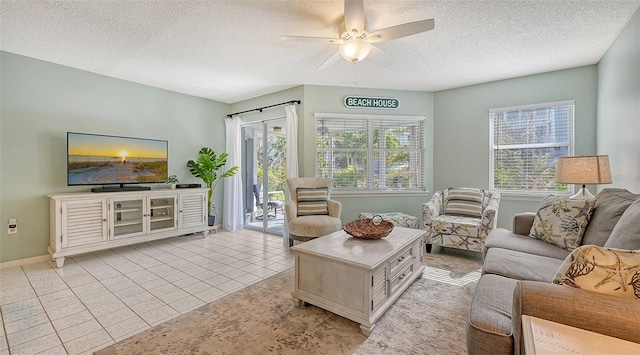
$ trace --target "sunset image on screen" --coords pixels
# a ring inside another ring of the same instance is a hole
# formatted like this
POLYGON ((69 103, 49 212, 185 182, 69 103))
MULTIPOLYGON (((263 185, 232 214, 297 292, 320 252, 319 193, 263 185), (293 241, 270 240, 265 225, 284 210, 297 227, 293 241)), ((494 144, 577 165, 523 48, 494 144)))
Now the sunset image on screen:
POLYGON ((96 135, 68 132, 68 185, 75 185, 126 183, 163 182, 167 176, 167 156, 168 142, 161 140, 96 135))

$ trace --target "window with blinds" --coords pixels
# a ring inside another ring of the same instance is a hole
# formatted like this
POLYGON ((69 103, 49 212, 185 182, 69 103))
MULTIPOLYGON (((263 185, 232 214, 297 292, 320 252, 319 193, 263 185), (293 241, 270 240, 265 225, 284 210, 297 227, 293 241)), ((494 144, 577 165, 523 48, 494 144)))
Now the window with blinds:
POLYGON ((333 177, 333 189, 345 191, 406 190, 423 190, 424 142, 424 117, 402 116, 316 114, 317 138, 316 159, 317 177, 333 177))
POLYGON ((490 124, 490 189, 504 193, 523 194, 529 194, 568 193, 568 185, 555 183, 555 169, 559 156, 573 156, 574 126, 574 102, 570 101, 558 102, 489 110, 490 124))

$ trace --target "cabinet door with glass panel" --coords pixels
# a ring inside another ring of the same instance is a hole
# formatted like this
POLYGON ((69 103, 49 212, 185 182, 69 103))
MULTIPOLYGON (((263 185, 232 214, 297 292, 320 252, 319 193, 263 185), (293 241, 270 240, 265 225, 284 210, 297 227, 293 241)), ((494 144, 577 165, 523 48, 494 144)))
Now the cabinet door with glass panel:
POLYGON ((147 230, 145 221, 146 211, 146 196, 129 196, 121 198, 110 198, 110 206, 111 216, 109 230, 109 236, 111 240, 131 237, 146 234, 147 230))
POLYGON ((147 233, 163 230, 172 230, 177 229, 177 216, 176 212, 177 208, 177 194, 165 194, 167 195, 149 196, 148 199, 148 209, 147 216, 149 223, 148 228, 149 228, 147 233))

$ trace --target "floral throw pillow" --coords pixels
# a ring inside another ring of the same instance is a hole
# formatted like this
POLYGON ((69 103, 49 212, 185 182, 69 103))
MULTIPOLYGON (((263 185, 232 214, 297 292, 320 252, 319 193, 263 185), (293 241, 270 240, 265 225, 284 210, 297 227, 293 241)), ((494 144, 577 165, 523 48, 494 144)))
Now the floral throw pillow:
POLYGON ((553 281, 556 284, 624 297, 636 299, 640 299, 640 250, 627 250, 601 247, 593 245, 584 245, 573 250, 560 267, 553 281))
POLYGON ((595 199, 588 200, 564 198, 548 195, 542 202, 535 217, 529 236, 558 246, 568 250, 573 250, 579 246, 586 228, 594 210, 595 203, 595 199))

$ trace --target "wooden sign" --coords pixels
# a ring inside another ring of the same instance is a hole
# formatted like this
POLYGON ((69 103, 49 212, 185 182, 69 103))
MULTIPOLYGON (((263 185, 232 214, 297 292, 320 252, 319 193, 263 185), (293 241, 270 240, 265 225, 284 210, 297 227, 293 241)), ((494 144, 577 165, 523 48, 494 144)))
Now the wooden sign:
POLYGON ((396 109, 399 107, 399 103, 398 99, 394 98, 387 98, 367 97, 351 96, 347 96, 344 100, 345 106, 349 108, 363 108, 386 109, 396 109))

